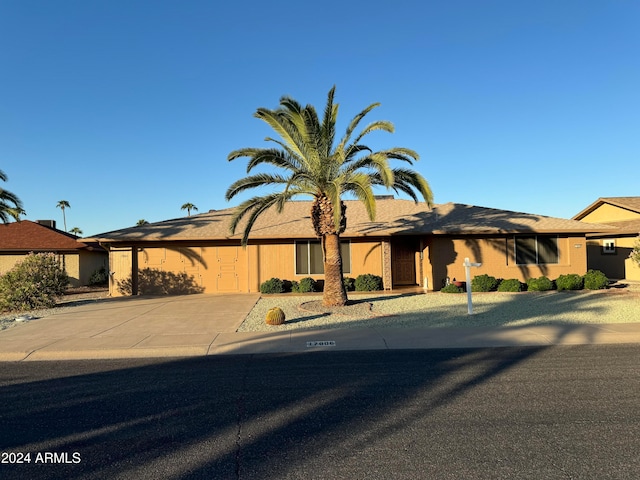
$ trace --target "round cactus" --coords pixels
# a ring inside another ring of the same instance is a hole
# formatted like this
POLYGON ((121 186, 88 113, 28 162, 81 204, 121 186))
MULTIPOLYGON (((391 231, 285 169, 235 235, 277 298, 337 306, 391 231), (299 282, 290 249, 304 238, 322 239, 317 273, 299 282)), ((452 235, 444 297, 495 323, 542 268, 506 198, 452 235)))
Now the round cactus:
POLYGON ((267 313, 266 318, 266 323, 269 325, 281 325, 285 323, 285 315, 283 310, 279 307, 275 307, 270 309, 267 313))

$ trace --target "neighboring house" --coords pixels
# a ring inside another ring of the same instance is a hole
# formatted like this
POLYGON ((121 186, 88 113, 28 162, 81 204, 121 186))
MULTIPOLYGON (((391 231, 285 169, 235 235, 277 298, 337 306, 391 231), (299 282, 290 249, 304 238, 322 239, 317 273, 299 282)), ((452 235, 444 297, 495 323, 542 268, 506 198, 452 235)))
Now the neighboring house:
POLYGON ((584 222, 606 224, 615 227, 613 231, 600 233, 591 233, 587 235, 587 260, 588 268, 601 270, 610 278, 617 279, 640 280, 640 267, 632 262, 629 256, 635 241, 640 234, 640 197, 608 197, 600 198, 576 215, 574 219, 584 222))
MULTIPOLYGON (((543 275, 555 278, 561 274, 586 272, 586 234, 603 231, 606 227, 569 220, 452 203, 437 205, 431 210, 425 205, 386 196, 378 198, 376 221, 369 221, 363 205, 356 201, 346 201, 347 229, 342 235, 344 275, 353 278, 366 273, 381 275, 385 289, 416 284, 430 290, 439 290, 447 279, 464 278, 464 259, 482 263, 482 267, 472 269, 474 275, 485 273, 501 278, 516 278, 522 280, 543 275)), ((311 202, 288 202, 280 215, 273 208, 262 215, 252 229, 249 244, 245 249, 240 246, 242 223, 234 236, 228 232, 233 208, 100 234, 92 238, 110 249, 111 295, 120 295, 118 286, 128 285, 133 293, 137 291, 139 272, 154 278, 179 275, 206 293, 229 292, 257 292, 261 283, 273 277, 295 281, 308 276, 323 280, 322 246, 314 233, 310 218, 311 202)))
POLYGON ((56 229, 54 220, 46 220, 35 222, 27 220, 5 224, 0 224, 0 274, 7 272, 19 261, 31 252, 37 253, 51 252, 56 255, 69 276, 71 286, 88 285, 90 276, 101 267, 108 268, 108 254, 97 242, 83 241, 71 234, 56 229))

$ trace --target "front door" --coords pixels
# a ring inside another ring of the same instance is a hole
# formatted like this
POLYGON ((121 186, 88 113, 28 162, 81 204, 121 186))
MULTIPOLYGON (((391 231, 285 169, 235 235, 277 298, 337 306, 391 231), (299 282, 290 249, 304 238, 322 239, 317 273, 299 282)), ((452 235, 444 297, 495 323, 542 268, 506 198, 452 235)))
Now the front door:
POLYGON ((392 280, 394 286, 399 285, 416 285, 416 253, 418 249, 417 239, 410 237, 392 239, 391 246, 392 280))

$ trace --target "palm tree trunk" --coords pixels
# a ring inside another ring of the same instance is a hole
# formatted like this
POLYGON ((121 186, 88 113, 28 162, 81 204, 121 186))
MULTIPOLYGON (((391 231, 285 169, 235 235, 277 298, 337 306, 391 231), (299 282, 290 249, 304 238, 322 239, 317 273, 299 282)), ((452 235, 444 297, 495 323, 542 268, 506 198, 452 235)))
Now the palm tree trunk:
POLYGON ((340 239, 338 234, 327 234, 322 237, 322 241, 324 253, 324 273, 325 279, 323 299, 323 305, 328 306, 344 306, 347 302, 347 295, 343 280, 342 261, 340 247, 340 239))

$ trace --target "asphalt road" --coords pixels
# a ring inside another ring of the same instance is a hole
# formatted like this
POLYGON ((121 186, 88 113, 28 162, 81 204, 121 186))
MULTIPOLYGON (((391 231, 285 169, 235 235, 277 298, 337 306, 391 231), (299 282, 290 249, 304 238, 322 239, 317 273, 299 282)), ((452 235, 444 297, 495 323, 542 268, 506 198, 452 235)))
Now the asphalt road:
POLYGON ((237 479, 627 479, 640 477, 640 362, 638 346, 618 345, 503 349, 339 352, 253 356, 220 356, 186 359, 3 363, 0 370, 0 479, 37 479, 237 479))

